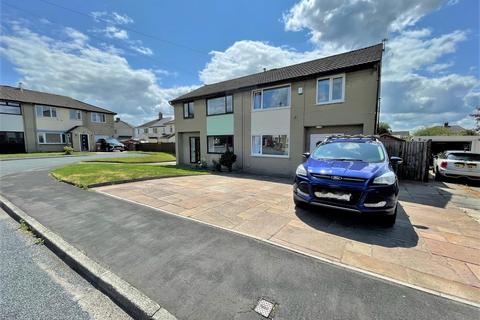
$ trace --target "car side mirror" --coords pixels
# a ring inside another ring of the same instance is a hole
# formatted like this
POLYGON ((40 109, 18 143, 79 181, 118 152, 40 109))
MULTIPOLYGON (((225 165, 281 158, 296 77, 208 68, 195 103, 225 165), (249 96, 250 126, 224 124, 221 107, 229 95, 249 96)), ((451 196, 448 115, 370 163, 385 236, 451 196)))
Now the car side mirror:
POLYGON ((310 152, 306 152, 302 154, 302 156, 304 159, 308 159, 310 156, 310 152))
POLYGON ((393 155, 390 159, 390 162, 394 164, 402 164, 403 162, 402 158, 394 156, 393 155))

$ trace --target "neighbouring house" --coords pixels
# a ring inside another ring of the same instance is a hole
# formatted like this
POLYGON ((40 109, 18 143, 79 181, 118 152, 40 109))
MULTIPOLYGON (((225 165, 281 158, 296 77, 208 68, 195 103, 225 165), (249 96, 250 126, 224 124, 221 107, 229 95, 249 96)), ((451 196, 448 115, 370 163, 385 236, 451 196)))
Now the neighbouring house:
POLYGON ((65 146, 72 146, 75 151, 92 151, 96 149, 95 143, 99 138, 113 137, 114 129, 113 120, 114 112, 79 101, 69 97, 43 92, 24 89, 21 85, 17 87, 1 85, 0 90, 0 153, 37 152, 62 151, 65 146))
POLYGON ((205 161, 210 165, 228 148, 237 155, 236 167, 248 172, 264 174, 293 175, 298 164, 302 162, 302 153, 313 150, 317 142, 332 134, 374 134, 378 123, 379 99, 383 45, 379 44, 370 47, 311 61, 258 73, 217 83, 205 85, 169 102, 175 110, 176 149, 178 164, 189 164, 205 161))
POLYGON ((114 133, 113 137, 117 138, 119 140, 128 140, 133 138, 134 132, 134 127, 128 123, 124 121, 122 121, 118 116, 116 119, 115 117, 114 128, 114 133))
POLYGON ((480 153, 480 136, 472 136, 450 135, 448 136, 416 136, 412 137, 412 141, 426 141, 431 140, 431 152, 435 155, 441 152, 449 150, 468 150, 473 152, 480 153))
POLYGON ((159 112, 158 118, 136 127, 135 126, 134 133, 134 138, 143 142, 160 143, 175 142, 175 125, 174 121, 172 117, 163 117, 163 113, 159 112))

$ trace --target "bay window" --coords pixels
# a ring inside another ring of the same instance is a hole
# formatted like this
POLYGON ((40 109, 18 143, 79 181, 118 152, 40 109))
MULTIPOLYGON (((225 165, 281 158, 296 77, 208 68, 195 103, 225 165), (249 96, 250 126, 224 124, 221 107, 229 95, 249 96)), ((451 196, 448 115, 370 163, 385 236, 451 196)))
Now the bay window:
POLYGON ((345 75, 336 75, 330 77, 317 79, 317 89, 316 104, 323 104, 343 102, 345 97, 345 75))
POLYGON ((289 154, 288 135, 252 135, 252 155, 265 156, 271 156, 288 157, 289 154))
POLYGON ((57 112, 55 107, 41 105, 37 105, 36 108, 36 116, 39 117, 45 117, 56 118, 57 116, 57 112))
POLYGON ((225 114, 229 113, 233 113, 233 96, 231 95, 226 95, 228 96, 224 96, 215 98, 207 99, 207 116, 212 115, 225 114))
POLYGON ((101 113, 96 113, 92 112, 91 115, 91 121, 93 122, 100 123, 104 123, 106 122, 106 118, 105 114, 101 113))
POLYGON ((224 135, 222 136, 207 136, 207 152, 211 154, 221 154, 228 150, 227 149, 233 152, 233 135, 224 135))
POLYGON ((290 93, 291 89, 290 86, 282 86, 280 87, 269 88, 253 91, 252 104, 253 110, 270 109, 275 108, 290 107, 290 93))
POLYGON ((183 108, 183 117, 186 119, 190 118, 194 118, 194 102, 187 102, 189 103, 184 103, 183 108))

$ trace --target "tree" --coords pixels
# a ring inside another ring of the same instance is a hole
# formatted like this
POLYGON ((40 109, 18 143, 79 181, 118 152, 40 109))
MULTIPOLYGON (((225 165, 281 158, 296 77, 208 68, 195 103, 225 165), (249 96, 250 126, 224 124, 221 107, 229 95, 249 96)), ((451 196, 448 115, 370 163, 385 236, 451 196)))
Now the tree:
POLYGON ((460 136, 475 135, 475 132, 472 130, 467 130, 467 129, 460 131, 452 131, 449 127, 439 126, 434 126, 432 127, 427 127, 416 130, 413 134, 415 136, 460 136))
POLYGON ((474 118, 475 124, 475 130, 478 132, 480 132, 480 106, 477 106, 473 114, 469 115, 474 118))
POLYGON ((385 122, 380 122, 377 129, 377 134, 381 135, 382 134, 390 134, 391 132, 391 128, 389 124, 385 122))

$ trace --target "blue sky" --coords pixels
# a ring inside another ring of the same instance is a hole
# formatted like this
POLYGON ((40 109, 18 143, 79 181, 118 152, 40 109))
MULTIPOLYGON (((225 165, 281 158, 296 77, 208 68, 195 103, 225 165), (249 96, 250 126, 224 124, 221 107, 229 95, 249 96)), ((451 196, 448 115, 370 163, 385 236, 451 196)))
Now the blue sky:
POLYGON ((385 55, 382 88, 382 120, 389 122, 394 129, 411 129, 447 121, 471 127, 473 123, 468 116, 479 102, 479 1, 418 0, 390 1, 336 0, 262 1, 234 1, 131 1, 27 0, 23 1, 1 0, 1 28, 3 37, 0 41, 1 84, 16 85, 20 80, 28 88, 68 95, 115 111, 124 119, 135 124, 149 120, 159 111, 173 113, 167 101, 204 83, 211 83, 271 68, 295 63, 378 43, 385 37, 389 39, 385 55))

